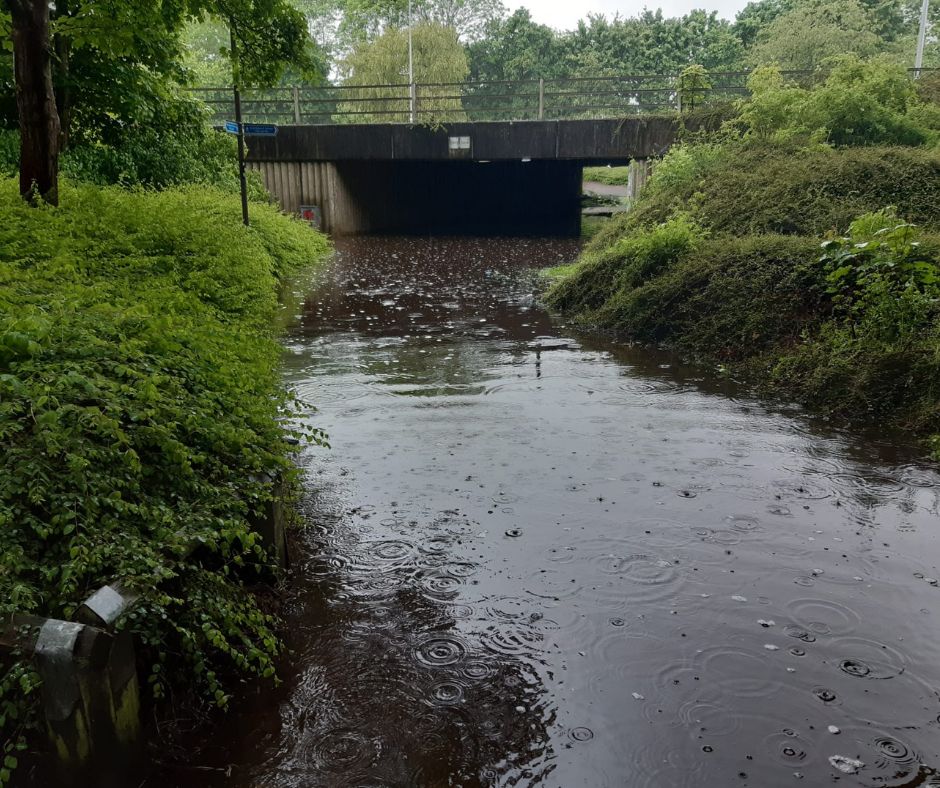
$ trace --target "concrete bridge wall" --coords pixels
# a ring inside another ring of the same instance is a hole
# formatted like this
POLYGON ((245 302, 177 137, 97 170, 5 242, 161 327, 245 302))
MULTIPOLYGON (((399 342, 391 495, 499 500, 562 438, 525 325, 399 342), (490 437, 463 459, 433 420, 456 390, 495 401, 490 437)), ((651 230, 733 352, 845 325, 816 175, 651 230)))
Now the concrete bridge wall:
POLYGON ((674 141, 678 128, 675 118, 647 117, 616 120, 589 120, 455 123, 438 128, 397 124, 378 124, 283 127, 276 137, 250 139, 249 167, 260 172, 267 187, 285 211, 297 213, 302 206, 316 206, 321 213, 323 230, 338 234, 377 233, 527 233, 574 235, 580 231, 581 168, 593 164, 624 164, 661 155, 674 141))

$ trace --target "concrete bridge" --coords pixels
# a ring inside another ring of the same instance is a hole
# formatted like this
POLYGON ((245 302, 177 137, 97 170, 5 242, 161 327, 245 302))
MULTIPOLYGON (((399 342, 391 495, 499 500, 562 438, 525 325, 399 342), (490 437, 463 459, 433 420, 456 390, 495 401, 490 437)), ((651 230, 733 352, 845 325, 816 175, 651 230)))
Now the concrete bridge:
POLYGON ((574 236, 580 232, 581 175, 583 166, 644 162, 665 152, 675 139, 680 121, 674 115, 608 119, 456 122, 435 127, 388 123, 284 126, 274 138, 250 138, 248 167, 260 173, 268 189, 286 211, 297 213, 304 206, 315 207, 324 230, 337 234, 396 232, 413 233, 537 233, 574 236))
MULTIPOLYGON (((293 86, 247 91, 241 95, 245 121, 279 124, 281 132, 273 139, 251 138, 248 166, 260 172, 268 188, 286 211, 297 212, 303 206, 315 207, 325 230, 339 234, 378 232, 529 232, 567 234, 578 233, 581 169, 586 165, 640 163, 662 154, 674 142, 680 122, 691 130, 720 123, 721 109, 707 113, 689 112, 705 105, 721 106, 747 95, 747 72, 710 73, 706 79, 686 74, 634 75, 433 84, 293 86)), ((196 89, 218 123, 235 118, 232 88, 196 89)), ((783 72, 793 84, 810 85, 820 78, 816 72, 783 72)), ((641 183, 649 169, 640 165, 634 169, 641 183)))

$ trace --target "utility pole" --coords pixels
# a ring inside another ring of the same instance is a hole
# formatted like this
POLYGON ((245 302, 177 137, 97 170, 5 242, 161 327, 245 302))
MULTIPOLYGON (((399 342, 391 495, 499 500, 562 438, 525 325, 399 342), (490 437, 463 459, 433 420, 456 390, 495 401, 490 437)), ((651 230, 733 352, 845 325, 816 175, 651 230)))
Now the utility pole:
POLYGON ((414 80, 413 39, 412 0, 409 0, 408 5, 408 64, 409 86, 409 110, 410 122, 413 126, 416 121, 416 90, 414 80))
POLYGON ((928 20, 929 0, 923 0, 920 18, 920 23, 916 54, 915 59, 915 76, 919 78, 923 64, 923 59, 926 39, 928 20))
POLYGON ((235 111, 235 119, 238 129, 237 139, 238 143, 238 159, 241 199, 243 224, 247 227, 249 223, 247 188, 245 156, 245 139, 242 115, 240 88, 241 75, 238 60, 234 27, 230 20, 230 41, 233 77, 233 87, 235 111))

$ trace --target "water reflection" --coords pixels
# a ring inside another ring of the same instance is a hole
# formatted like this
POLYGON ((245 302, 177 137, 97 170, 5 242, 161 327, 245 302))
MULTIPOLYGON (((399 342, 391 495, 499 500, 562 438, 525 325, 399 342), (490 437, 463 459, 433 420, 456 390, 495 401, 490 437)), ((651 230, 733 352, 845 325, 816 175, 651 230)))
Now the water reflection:
POLYGON ((528 268, 567 262, 576 250, 565 241, 360 239, 341 242, 335 264, 308 293, 287 344, 288 381, 321 408, 317 421, 332 434, 332 456, 309 455, 308 555, 297 568, 297 597, 289 615, 292 648, 283 689, 245 705, 193 760, 231 773, 201 772, 198 784, 172 772, 178 784, 262 786, 788 786, 801 779, 808 785, 929 785, 940 762, 940 628, 935 620, 940 589, 940 476, 887 435, 858 438, 809 419, 795 409, 760 405, 729 379, 679 364, 668 356, 573 333, 536 307, 528 268))

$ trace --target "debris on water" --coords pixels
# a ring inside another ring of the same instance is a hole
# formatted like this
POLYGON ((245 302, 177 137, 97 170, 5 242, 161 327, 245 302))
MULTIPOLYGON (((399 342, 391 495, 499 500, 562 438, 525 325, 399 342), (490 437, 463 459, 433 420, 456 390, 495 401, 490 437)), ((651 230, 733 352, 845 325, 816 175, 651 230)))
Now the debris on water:
POLYGON ((779 646, 778 646, 771 644, 764 644, 764 649, 771 651, 775 651, 779 650, 779 646))
POLYGON ((769 620, 759 619, 757 623, 761 625, 762 627, 767 628, 772 627, 776 625, 774 620, 769 620))
POLYGON ((530 349, 542 351, 569 349, 579 349, 578 343, 571 339, 546 336, 537 336, 529 345, 530 349))
POLYGON ((844 756, 840 755, 833 755, 828 759, 830 764, 839 771, 845 774, 857 774, 865 765, 862 761, 844 756))
POLYGON ((747 602, 747 598, 743 596, 739 595, 734 595, 730 598, 734 601, 739 602, 743 602, 741 603, 747 602))
POLYGON ((637 700, 645 700, 645 696, 639 693, 633 691, 632 696, 632 697, 637 700))
POLYGON ((512 538, 518 537, 522 535, 522 530, 518 528, 512 528, 505 531, 505 535, 509 537, 514 537, 512 538))
POLYGON ((829 725, 828 727, 828 731, 830 734, 837 735, 841 733, 841 729, 834 725, 829 725))

